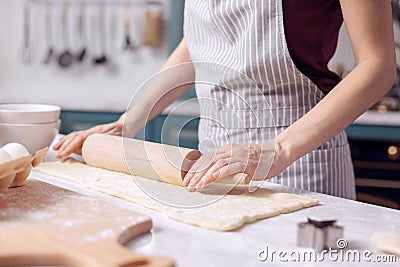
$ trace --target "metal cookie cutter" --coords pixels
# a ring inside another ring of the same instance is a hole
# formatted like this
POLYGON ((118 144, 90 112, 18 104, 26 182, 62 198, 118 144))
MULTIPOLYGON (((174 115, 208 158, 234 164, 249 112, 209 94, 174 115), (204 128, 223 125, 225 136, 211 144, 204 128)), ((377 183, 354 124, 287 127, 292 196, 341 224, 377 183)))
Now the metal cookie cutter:
POLYGON ((343 227, 335 225, 336 220, 320 220, 308 218, 308 222, 298 223, 297 244, 300 246, 313 248, 316 251, 321 251, 330 247, 333 248, 337 248, 337 243, 338 239, 342 238, 344 230, 343 227))

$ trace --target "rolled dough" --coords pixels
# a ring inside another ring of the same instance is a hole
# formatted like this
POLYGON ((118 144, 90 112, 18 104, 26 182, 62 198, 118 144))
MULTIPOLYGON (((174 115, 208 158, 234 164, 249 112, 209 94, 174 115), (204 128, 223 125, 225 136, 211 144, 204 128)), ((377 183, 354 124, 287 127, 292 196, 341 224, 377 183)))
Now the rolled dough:
POLYGON ((163 213, 175 220, 188 224, 219 231, 228 231, 236 229, 246 223, 273 216, 298 210, 319 204, 317 200, 295 194, 283 193, 263 188, 249 194, 246 186, 238 186, 225 195, 219 195, 218 192, 226 192, 226 188, 220 188, 216 187, 193 193, 187 191, 186 188, 140 177, 133 179, 131 175, 92 167, 70 158, 60 162, 44 162, 35 169, 46 174, 80 183, 84 186, 137 204, 163 213))

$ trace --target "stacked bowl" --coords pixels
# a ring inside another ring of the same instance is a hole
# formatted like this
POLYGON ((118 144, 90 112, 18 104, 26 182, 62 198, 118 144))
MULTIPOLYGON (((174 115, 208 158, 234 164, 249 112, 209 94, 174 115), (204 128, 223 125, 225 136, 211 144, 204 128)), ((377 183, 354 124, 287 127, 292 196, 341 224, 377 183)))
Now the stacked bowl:
POLYGON ((25 146, 29 152, 32 154, 50 145, 58 132, 60 126, 60 122, 59 118, 61 110, 59 106, 39 104, 0 104, 0 147, 9 143, 19 143, 25 146))

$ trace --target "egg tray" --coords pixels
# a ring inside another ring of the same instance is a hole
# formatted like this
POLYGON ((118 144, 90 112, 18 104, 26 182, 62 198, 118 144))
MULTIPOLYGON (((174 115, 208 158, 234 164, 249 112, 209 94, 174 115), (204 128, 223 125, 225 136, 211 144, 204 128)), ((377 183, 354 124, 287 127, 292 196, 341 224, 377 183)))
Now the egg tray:
POLYGON ((10 187, 16 187, 25 185, 25 183, 32 169, 32 167, 36 167, 42 163, 44 158, 48 151, 48 146, 36 152, 34 156, 30 155, 26 156, 13 160, 0 164, 0 193, 6 193, 10 187))

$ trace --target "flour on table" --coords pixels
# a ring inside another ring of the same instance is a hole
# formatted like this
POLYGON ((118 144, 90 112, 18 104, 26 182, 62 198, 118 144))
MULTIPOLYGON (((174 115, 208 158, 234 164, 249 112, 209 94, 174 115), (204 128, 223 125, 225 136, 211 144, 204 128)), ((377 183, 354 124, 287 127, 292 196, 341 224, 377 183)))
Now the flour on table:
MULTIPOLYGON (((226 195, 218 195, 218 186, 223 186, 218 184, 216 189, 192 193, 187 191, 186 188, 140 177, 135 177, 136 181, 131 176, 126 174, 92 167, 70 158, 60 162, 45 162, 38 166, 36 170, 56 177, 74 181, 79 183, 86 187, 114 196, 163 213, 175 220, 188 224, 219 231, 226 231, 233 230, 247 223, 312 206, 317 205, 318 200, 294 194, 284 193, 262 188, 253 193, 249 193, 246 186, 238 186, 226 195), (151 189, 150 195, 143 187, 147 190, 151 189), (191 208, 186 207, 190 204, 191 208)), ((220 192, 227 192, 223 188, 220 192)))

